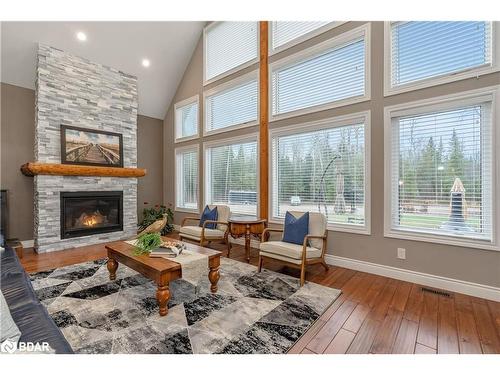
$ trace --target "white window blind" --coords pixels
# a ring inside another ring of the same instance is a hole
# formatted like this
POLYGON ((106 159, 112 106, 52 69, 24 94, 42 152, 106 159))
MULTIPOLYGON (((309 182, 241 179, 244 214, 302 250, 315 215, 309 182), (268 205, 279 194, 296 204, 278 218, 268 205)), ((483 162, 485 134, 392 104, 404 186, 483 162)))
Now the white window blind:
POLYGON ((198 101, 197 97, 192 99, 187 102, 182 102, 175 105, 175 128, 176 134, 175 138, 177 139, 195 136, 198 134, 198 101))
POLYGON ((458 107, 443 111, 422 112, 418 114, 404 115, 392 118, 392 162, 392 228, 398 230, 413 231, 441 235, 466 237, 492 240, 492 194, 491 103, 486 102, 458 107))
POLYGON ((207 93, 205 97, 205 130, 209 132, 244 124, 256 122, 258 114, 258 83, 256 74, 253 74, 242 82, 234 84, 230 83, 230 87, 220 90, 216 88, 214 92, 207 93))
POLYGON ((417 22, 398 22, 391 24, 391 64, 392 68, 391 77, 392 86, 405 84, 424 79, 459 72, 492 63, 491 43, 491 23, 478 21, 463 22, 455 21, 443 22, 439 21, 427 22, 421 21, 417 22))
POLYGON ((272 50, 276 49, 293 41, 326 25, 332 22, 329 21, 273 21, 271 24, 271 30, 272 50))
POLYGON ((258 58, 258 26, 257 22, 219 22, 208 27, 205 31, 205 62, 204 66, 205 72, 205 82, 229 72, 242 65, 258 58))
POLYGON ((322 105, 349 98, 365 95, 365 43, 363 37, 333 48, 280 67, 272 70, 272 114, 277 115, 322 105))
POLYGON ((207 180, 206 182, 207 194, 206 200, 208 204, 221 204, 228 205, 233 213, 256 215, 257 211, 257 141, 251 141, 249 142, 239 143, 209 147, 206 151, 206 166, 207 180))
POLYGON ((277 136, 272 138, 273 176, 273 217, 284 218, 286 211, 290 210, 323 212, 326 216, 328 223, 333 224, 360 226, 365 226, 365 136, 363 123, 348 124, 305 133, 277 136))
POLYGON ((188 149, 186 150, 176 150, 176 207, 192 210, 198 210, 198 194, 199 190, 198 181, 198 149, 188 149))

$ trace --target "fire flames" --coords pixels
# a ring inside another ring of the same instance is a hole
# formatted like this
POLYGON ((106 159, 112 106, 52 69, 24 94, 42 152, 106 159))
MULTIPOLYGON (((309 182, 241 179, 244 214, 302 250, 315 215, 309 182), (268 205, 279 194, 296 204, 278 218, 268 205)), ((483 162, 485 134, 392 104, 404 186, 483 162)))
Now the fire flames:
POLYGON ((101 224, 104 222, 105 218, 99 211, 97 211, 91 214, 83 213, 78 220, 78 221, 82 226, 89 227, 93 227, 97 225, 101 224))

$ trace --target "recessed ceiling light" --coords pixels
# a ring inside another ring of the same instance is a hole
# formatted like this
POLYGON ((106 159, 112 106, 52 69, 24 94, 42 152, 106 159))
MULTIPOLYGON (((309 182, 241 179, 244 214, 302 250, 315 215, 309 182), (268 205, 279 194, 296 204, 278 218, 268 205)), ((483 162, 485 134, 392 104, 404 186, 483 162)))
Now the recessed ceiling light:
POLYGON ((86 41, 87 39, 87 38, 86 34, 82 32, 78 32, 76 35, 77 39, 81 41, 86 41))
POLYGON ((143 59, 142 61, 142 65, 145 67, 149 67, 150 65, 150 61, 147 59, 143 59))

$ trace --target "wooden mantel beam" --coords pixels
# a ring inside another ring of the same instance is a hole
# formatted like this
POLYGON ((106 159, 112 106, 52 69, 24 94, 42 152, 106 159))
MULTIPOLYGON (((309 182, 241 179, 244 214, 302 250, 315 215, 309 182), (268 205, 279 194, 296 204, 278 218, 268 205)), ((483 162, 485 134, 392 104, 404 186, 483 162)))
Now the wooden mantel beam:
POLYGON ((25 175, 31 177, 35 175, 82 176, 118 177, 125 178, 134 178, 146 176, 146 169, 136 168, 123 168, 115 167, 93 166, 45 163, 29 162, 21 166, 21 172, 25 175))
POLYGON ((260 66, 259 85, 260 121, 259 138, 260 160, 260 165, 259 208, 259 217, 263 219, 268 219, 269 173, 268 119, 269 109, 268 90, 269 86, 268 67, 268 21, 259 21, 260 33, 260 66))

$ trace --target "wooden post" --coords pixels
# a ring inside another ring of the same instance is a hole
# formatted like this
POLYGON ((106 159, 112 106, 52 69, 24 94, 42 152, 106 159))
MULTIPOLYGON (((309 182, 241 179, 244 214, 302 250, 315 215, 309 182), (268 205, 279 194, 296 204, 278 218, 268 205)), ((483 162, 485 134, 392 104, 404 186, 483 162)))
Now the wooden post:
POLYGON ((269 168, 268 125, 269 103, 268 97, 269 87, 268 64, 268 21, 259 21, 260 31, 260 70, 259 81, 260 125, 259 138, 260 160, 260 179, 259 202, 260 208, 259 213, 259 217, 268 220, 269 168))

